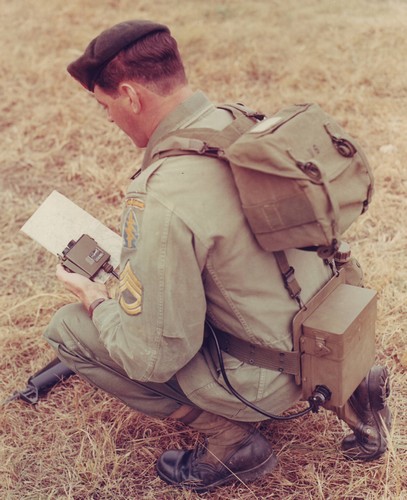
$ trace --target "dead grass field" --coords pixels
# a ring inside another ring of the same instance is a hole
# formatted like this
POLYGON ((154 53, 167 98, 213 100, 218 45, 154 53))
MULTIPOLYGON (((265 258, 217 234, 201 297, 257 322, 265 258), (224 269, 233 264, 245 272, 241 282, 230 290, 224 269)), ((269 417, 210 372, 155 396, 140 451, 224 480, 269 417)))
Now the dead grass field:
MULTIPOLYGON (((390 450, 384 458, 370 464, 350 463, 341 458, 339 446, 344 430, 335 417, 324 412, 294 422, 261 424, 280 458, 276 472, 260 482, 225 487, 203 498, 222 499, 407 499, 406 391, 407 241, 407 177, 403 158, 407 157, 407 2, 403 0, 248 0, 183 0, 112 0, 108 1, 72 0, 0 0, 2 23, 0 39, 2 56, 0 92, 1 168, 0 339, 0 399, 26 384, 27 377, 54 357, 41 335, 54 311, 72 299, 54 279, 55 259, 18 231, 52 189, 56 189, 117 231, 122 199, 129 177, 142 156, 119 131, 109 124, 90 97, 67 75, 65 68, 97 33, 114 23, 137 17, 157 20, 170 25, 180 45, 193 87, 203 89, 215 101, 241 101, 268 112, 295 102, 315 101, 336 116, 366 148, 375 173, 376 191, 371 209, 350 229, 347 237, 365 270, 367 285, 378 290, 377 359, 391 370, 393 381, 392 405, 394 420, 390 450)), ((17 401, 0 409, 0 498, 5 500, 40 499, 193 499, 199 496, 168 487, 155 476, 154 462, 168 446, 190 446, 198 436, 181 425, 158 421, 140 415, 73 376, 34 408, 17 401)))

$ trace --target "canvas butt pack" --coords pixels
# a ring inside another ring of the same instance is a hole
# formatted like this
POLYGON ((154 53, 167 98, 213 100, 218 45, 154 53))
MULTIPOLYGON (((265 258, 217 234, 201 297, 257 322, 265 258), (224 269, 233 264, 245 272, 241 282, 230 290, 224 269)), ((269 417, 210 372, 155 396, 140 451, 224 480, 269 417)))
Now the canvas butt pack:
MULTIPOLYGON (((357 141, 350 137, 336 121, 315 104, 302 104, 286 108, 267 118, 240 105, 219 106, 233 114, 233 122, 221 131, 201 128, 179 130, 163 138, 153 149, 154 159, 172 156, 195 154, 217 157, 229 164, 239 193, 243 211, 260 248, 274 253, 290 296, 298 300, 301 289, 295 278, 293 270, 286 261, 284 250, 291 248, 315 250, 322 259, 332 260, 341 242, 341 235, 369 205, 373 190, 373 176, 366 157, 357 141)), ((318 386, 327 387, 331 397, 326 406, 342 407, 374 363, 375 346, 376 292, 345 283, 344 272, 339 272, 298 312, 293 321, 293 352, 282 352, 246 343, 225 332, 218 332, 219 344, 223 350, 243 361, 294 375, 297 383, 302 386, 303 399, 309 399, 318 386)))

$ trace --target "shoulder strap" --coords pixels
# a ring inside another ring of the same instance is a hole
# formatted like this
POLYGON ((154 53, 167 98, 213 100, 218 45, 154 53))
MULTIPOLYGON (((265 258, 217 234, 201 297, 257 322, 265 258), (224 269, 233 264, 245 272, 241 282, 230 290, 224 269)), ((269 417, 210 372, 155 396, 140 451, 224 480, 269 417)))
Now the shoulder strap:
POLYGON ((288 291, 291 298, 295 299, 298 303, 299 307, 302 308, 304 304, 303 303, 300 296, 301 288, 298 282, 295 277, 295 271, 293 267, 289 265, 286 255, 284 251, 277 251, 273 252, 280 270, 284 283, 285 287, 288 291))
POLYGON ((223 109, 229 111, 232 115, 234 119, 231 123, 222 130, 215 130, 211 128, 189 128, 178 130, 171 132, 162 138, 152 149, 152 156, 153 160, 166 157, 193 154, 221 157, 226 148, 240 137, 245 132, 254 126, 257 121, 262 119, 266 116, 254 111, 241 104, 226 104, 218 106, 219 109, 223 109))

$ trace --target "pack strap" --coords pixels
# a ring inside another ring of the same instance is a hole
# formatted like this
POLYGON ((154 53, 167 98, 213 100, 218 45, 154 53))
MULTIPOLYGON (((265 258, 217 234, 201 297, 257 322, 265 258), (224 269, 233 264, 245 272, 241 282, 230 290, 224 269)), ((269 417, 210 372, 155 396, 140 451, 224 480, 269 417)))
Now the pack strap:
POLYGON ((229 111, 232 115, 234 120, 222 130, 215 130, 211 128, 190 128, 182 129, 171 132, 165 136, 152 148, 151 155, 154 161, 161 158, 194 154, 217 157, 222 158, 223 152, 245 132, 251 128, 260 120, 264 118, 263 114, 251 110, 242 105, 237 104, 235 105, 224 105, 217 107, 229 111))
POLYGON ((236 103, 232 104, 224 104, 216 106, 219 109, 223 109, 228 111, 232 114, 235 119, 243 114, 247 117, 255 119, 256 121, 260 121, 267 117, 266 115, 258 111, 256 111, 240 103, 236 103))
POLYGON ((284 282, 285 287, 288 291, 290 297, 296 300, 301 309, 304 305, 300 296, 301 288, 295 276, 295 271, 293 267, 289 265, 286 255, 284 251, 277 251, 273 253, 274 255, 284 282))
POLYGON ((236 337, 230 334, 217 329, 212 326, 216 335, 221 350, 227 353, 245 363, 267 369, 278 371, 284 373, 298 376, 300 373, 300 357, 299 352, 289 351, 285 351, 253 344, 236 337))

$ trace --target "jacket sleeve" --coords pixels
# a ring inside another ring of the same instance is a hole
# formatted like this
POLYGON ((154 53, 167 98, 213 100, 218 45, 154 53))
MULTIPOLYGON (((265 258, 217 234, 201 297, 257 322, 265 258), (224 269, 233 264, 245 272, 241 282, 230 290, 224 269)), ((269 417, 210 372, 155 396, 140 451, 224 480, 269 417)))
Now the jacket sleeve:
POLYGON ((205 294, 201 276, 203 265, 202 260, 205 250, 185 223, 179 218, 171 207, 165 206, 153 194, 128 192, 122 218, 122 232, 123 242, 118 300, 107 300, 94 310, 93 320, 103 342, 113 360, 121 366, 131 378, 141 381, 163 382, 169 379, 192 359, 202 345, 206 306, 205 294))

